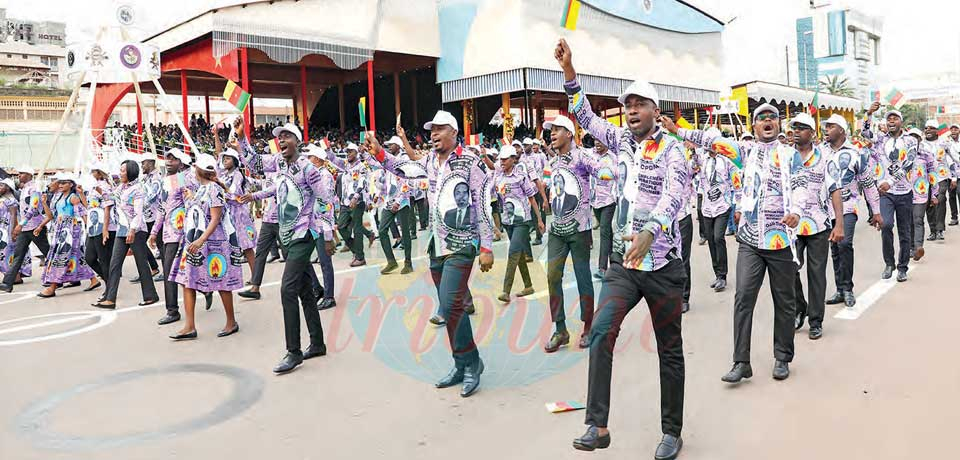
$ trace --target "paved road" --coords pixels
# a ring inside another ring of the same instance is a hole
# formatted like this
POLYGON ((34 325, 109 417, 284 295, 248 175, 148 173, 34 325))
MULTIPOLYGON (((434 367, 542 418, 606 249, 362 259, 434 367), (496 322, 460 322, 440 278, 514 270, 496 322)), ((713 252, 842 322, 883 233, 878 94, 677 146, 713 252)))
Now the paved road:
MULTIPOLYGON (((443 334, 424 323, 435 308, 421 250, 414 251, 416 274, 379 276, 377 264, 384 260, 376 248, 368 258, 371 266, 350 270, 345 255, 337 256, 339 308, 322 313, 330 353, 285 376, 273 376, 271 369, 284 352, 278 286, 282 265, 269 264, 263 300, 237 302, 241 333, 221 340, 214 335, 224 322, 218 300, 211 312, 198 311, 199 341, 172 344, 167 338, 179 325, 156 326, 162 308, 137 308, 139 288, 123 281, 117 314, 104 314, 88 306, 97 296, 71 288, 46 301, 30 295, 39 289, 39 276, 0 298, 0 459, 310 458, 537 459, 584 458, 569 443, 583 431, 583 411, 552 415, 543 408, 546 401, 585 400, 587 354, 574 348, 544 355, 546 301, 543 267, 533 266, 537 297, 505 307, 494 299, 501 285, 506 244, 496 245, 497 263, 490 274, 476 272, 471 282, 480 312, 472 320, 487 367, 480 393, 464 401, 455 389, 435 390, 429 382, 442 375, 450 363, 443 334)), ((828 305, 824 339, 812 343, 800 332, 790 380, 772 381, 772 310, 768 291, 763 289, 754 319, 753 358, 755 378, 735 388, 718 380, 729 367, 732 350, 733 258, 729 290, 718 294, 707 288, 712 277, 707 246, 694 246, 692 311, 683 318, 687 370, 683 459, 845 458, 854 459, 950 458, 953 428, 960 425, 960 370, 955 366, 957 322, 955 261, 960 257, 960 231, 950 226, 946 242, 928 243, 927 258, 912 265, 909 282, 886 287, 878 283, 881 269, 879 235, 861 222, 857 235, 856 291, 883 294, 853 314, 828 305), (857 319, 835 319, 837 313, 857 319)), ((656 353, 647 310, 638 307, 625 322, 615 366, 611 421, 613 447, 595 455, 610 458, 650 458, 659 437, 659 406, 656 353)), ((572 271, 568 266, 565 281, 569 317, 577 318, 572 271)), ((729 237, 727 246, 734 255, 737 243, 729 237)), ((127 276, 135 270, 128 259, 127 276)))

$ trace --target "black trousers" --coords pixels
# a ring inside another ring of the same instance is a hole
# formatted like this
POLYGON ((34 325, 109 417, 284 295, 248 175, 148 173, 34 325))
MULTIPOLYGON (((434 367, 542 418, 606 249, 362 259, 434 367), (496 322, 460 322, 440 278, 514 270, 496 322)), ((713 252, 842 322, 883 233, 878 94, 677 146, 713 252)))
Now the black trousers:
POLYGON ((940 232, 945 231, 946 222, 947 200, 947 192, 949 188, 950 180, 946 179, 939 183, 939 188, 937 196, 938 205, 926 208, 926 215, 931 232, 940 232))
POLYGON ((925 229, 924 217, 929 207, 929 203, 925 203, 921 204, 913 204, 911 218, 912 218, 911 237, 912 243, 911 248, 913 249, 922 248, 924 243, 925 229))
POLYGON ((685 276, 680 260, 674 260, 658 270, 650 272, 624 269, 618 262, 613 262, 605 275, 600 293, 596 318, 590 337, 588 388, 585 423, 599 427, 607 427, 610 404, 610 393, 614 348, 624 317, 644 298, 649 309, 656 338, 659 362, 662 433, 679 437, 682 429, 685 371, 681 329, 682 288, 685 276))
POLYGON ((897 270, 907 271, 910 256, 909 252, 911 247, 912 223, 913 194, 894 195, 889 193, 885 193, 880 195, 880 210, 883 221, 881 229, 882 256, 886 266, 896 266, 897 270), (896 223, 899 246, 899 256, 895 260, 893 237, 893 227, 896 223))
POLYGON ((105 293, 105 300, 116 302, 119 285, 122 275, 122 268, 128 249, 132 250, 140 281, 142 300, 147 301, 159 299, 147 259, 150 251, 146 244, 148 233, 143 231, 137 231, 133 243, 128 245, 125 237, 116 237, 113 246, 113 252, 111 256, 109 273, 105 293))
POLYGON ((708 234, 705 226, 704 217, 702 213, 702 207, 703 195, 698 193, 697 198, 697 208, 698 230, 698 234, 701 239, 707 239, 708 234))
POLYGON ((950 211, 951 217, 951 221, 957 221, 958 219, 958 202, 958 191, 955 187, 954 189, 949 189, 948 193, 949 199, 950 211))
POLYGON ((430 269, 431 277, 437 289, 440 314, 446 321, 446 330, 449 342, 452 348, 452 355, 456 368, 462 369, 477 362, 480 358, 478 349, 474 341, 469 315, 465 314, 465 308, 469 292, 469 278, 477 256, 475 249, 468 247, 457 253, 436 257, 433 242, 429 250, 430 258, 430 269))
POLYGON ((704 217, 704 225, 708 242, 713 269, 718 278, 725 278, 728 272, 728 261, 725 234, 726 232, 730 212, 729 210, 713 218, 708 217, 704 217))
POLYGON ((736 288, 734 312, 734 335, 735 349, 733 357, 734 362, 750 362, 750 355, 753 314, 758 294, 767 272, 770 276, 770 290, 773 298, 774 318, 774 355, 777 360, 788 362, 792 361, 794 353, 795 292, 796 294, 795 280, 798 269, 789 248, 777 250, 762 250, 742 242, 739 245, 736 269, 736 288))
MULTIPOLYGON (((853 291, 854 249, 853 242, 854 234, 858 217, 855 213, 851 213, 843 215, 844 238, 839 244, 831 242, 831 251, 835 278, 835 282, 838 291, 853 291)), ((838 225, 835 221, 833 225, 838 225)))
POLYGON ((309 333, 311 344, 324 345, 323 331, 312 281, 316 276, 310 260, 312 252, 316 249, 312 235, 308 232, 307 236, 293 241, 287 246, 280 246, 286 258, 281 282, 280 293, 283 314, 286 348, 288 352, 298 355, 302 355, 300 334, 301 330, 299 310, 302 309, 309 333))
MULTIPOLYGON (((538 192, 534 197, 538 210, 543 220, 546 224, 546 217, 544 213, 544 203, 541 196, 538 192)), ((541 241, 543 235, 538 226, 534 225, 534 230, 536 233, 536 240, 541 241)))
POLYGON ((797 256, 800 263, 796 276, 796 312, 798 317, 804 315, 809 317, 809 323, 811 327, 821 327, 825 313, 826 273, 827 258, 830 244, 829 237, 831 230, 826 230, 813 235, 797 236, 797 256), (809 291, 809 303, 805 298, 799 269, 806 262, 807 280, 809 291), (806 254, 806 261, 803 259, 806 254))
POLYGON ((115 231, 108 232, 108 239, 106 244, 103 244, 102 235, 95 236, 87 238, 85 253, 85 258, 86 262, 105 283, 108 278, 113 245, 115 238, 115 231))
POLYGON ((363 237, 372 235, 372 232, 363 227, 363 215, 367 205, 361 201, 356 204, 352 210, 348 205, 341 206, 340 214, 338 216, 337 224, 342 238, 345 244, 350 248, 355 258, 359 260, 365 260, 363 245, 363 237))
POLYGON ((34 236, 33 230, 24 230, 19 233, 15 242, 14 257, 10 264, 7 272, 3 278, 3 285, 12 286, 22 266, 25 257, 31 243, 37 246, 45 260, 49 250, 49 242, 47 238, 47 232, 46 228, 42 228, 37 236, 34 236))
POLYGON ((532 288, 532 282, 525 257, 524 257, 530 249, 530 238, 529 223, 525 222, 517 225, 506 225, 504 226, 509 238, 509 246, 506 271, 504 277, 503 292, 507 294, 511 292, 515 278, 515 274, 518 268, 525 288, 532 288))
POLYGON ((413 200, 413 206, 416 210, 417 218, 419 221, 419 230, 427 230, 429 222, 429 217, 428 202, 426 198, 422 198, 417 200, 413 200))
POLYGON ((568 254, 572 256, 574 272, 577 281, 581 314, 580 316, 586 327, 591 325, 594 313, 594 290, 589 262, 590 246, 592 242, 591 231, 587 230, 568 236, 558 236, 552 233, 548 236, 548 255, 547 276, 551 317, 553 322, 565 321, 566 317, 565 313, 562 280, 568 254))
POLYGON ((180 242, 172 243, 167 242, 162 245, 162 262, 164 278, 164 298, 167 311, 171 313, 179 313, 178 296, 179 288, 179 284, 170 280, 170 275, 173 265, 176 260, 180 242))
POLYGON ((396 227, 398 222, 401 230, 400 236, 404 251, 404 260, 409 263, 411 260, 411 253, 412 249, 411 240, 411 235, 412 231, 410 217, 411 210, 409 206, 401 207, 396 213, 386 208, 382 210, 379 224, 378 233, 379 238, 383 252, 388 262, 396 262, 388 232, 389 228, 396 227))
MULTIPOLYGON (((151 252, 148 247, 147 256, 147 260, 151 270, 158 270, 159 266, 157 261, 152 251, 151 252)), ((149 235, 155 223, 156 222, 147 222, 147 230, 148 238, 149 240, 149 235)))
POLYGON ((612 222, 616 207, 616 202, 607 206, 593 210, 595 218, 599 221, 600 242, 599 247, 599 258, 598 265, 600 269, 604 270, 608 269, 610 256, 612 250, 612 241, 613 235, 612 222))
POLYGON ((679 221, 679 226, 681 235, 682 253, 682 262, 685 274, 686 275, 683 287, 683 302, 689 302, 691 289, 691 258, 693 230, 692 215, 688 215, 679 221))
POLYGON ((253 271, 251 279, 251 284, 259 287, 262 283, 267 258, 270 253, 278 247, 279 238, 279 223, 274 223, 262 222, 260 228, 255 253, 255 257, 253 271))
MULTIPOLYGON (((322 285, 325 299, 334 299, 334 277, 335 273, 332 263, 332 258, 327 252, 325 246, 325 237, 321 232, 316 241, 316 246, 319 262, 321 268, 323 283, 322 285)), ((319 284, 319 279, 316 284, 319 284)), ((314 272, 314 277, 316 276, 314 272)))

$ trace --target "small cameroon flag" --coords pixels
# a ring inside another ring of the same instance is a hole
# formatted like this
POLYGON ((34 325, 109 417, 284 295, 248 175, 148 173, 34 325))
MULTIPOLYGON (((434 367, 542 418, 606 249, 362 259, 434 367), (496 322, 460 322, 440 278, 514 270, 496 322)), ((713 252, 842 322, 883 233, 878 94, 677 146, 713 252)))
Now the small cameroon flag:
POLYGON ((242 89, 242 88, 232 81, 228 80, 223 93, 223 98, 236 107, 238 111, 244 111, 250 99, 250 94, 242 89))
POLYGON ((269 141, 269 147, 271 154, 277 154, 281 151, 278 138, 274 138, 269 141))
POLYGON ((359 100, 358 107, 360 123, 363 128, 367 128, 366 109, 366 98, 362 96, 359 100))
POLYGON ((466 141, 467 146, 478 146, 482 144, 483 142, 483 135, 481 134, 476 134, 469 136, 466 141))
POLYGON ((576 30, 581 4, 581 0, 567 0, 566 5, 561 20, 561 26, 566 29, 571 30, 576 30))

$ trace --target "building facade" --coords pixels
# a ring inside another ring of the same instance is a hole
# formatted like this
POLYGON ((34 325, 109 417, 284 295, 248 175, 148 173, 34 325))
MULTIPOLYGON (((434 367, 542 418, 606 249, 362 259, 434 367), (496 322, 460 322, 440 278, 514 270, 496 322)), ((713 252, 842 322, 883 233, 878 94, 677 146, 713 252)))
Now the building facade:
POLYGON ((67 67, 64 61, 66 54, 65 23, 46 21, 35 22, 11 18, 7 18, 5 9, 0 8, 0 77, 4 84, 31 84, 56 88, 61 87, 61 69, 67 67))

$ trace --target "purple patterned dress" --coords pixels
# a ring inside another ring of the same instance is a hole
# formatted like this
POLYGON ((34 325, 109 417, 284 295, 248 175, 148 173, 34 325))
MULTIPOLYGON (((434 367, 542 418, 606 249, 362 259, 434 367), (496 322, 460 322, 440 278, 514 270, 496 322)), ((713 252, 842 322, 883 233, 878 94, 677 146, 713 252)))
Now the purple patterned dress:
POLYGON ((219 170, 219 176, 227 188, 225 193, 226 203, 226 209, 231 217, 231 221, 236 227, 238 231, 238 242, 241 250, 255 249, 257 240, 257 234, 251 214, 249 204, 242 204, 236 199, 247 192, 247 185, 243 174, 237 167, 231 171, 223 170, 219 170))
POLYGON ((67 196, 59 195, 51 205, 54 214, 53 243, 48 254, 47 263, 41 278, 44 283, 54 283, 59 284, 89 280, 95 276, 94 272, 87 264, 85 258, 85 210, 82 204, 73 205, 71 199, 77 197, 77 193, 72 193, 67 196))
POLYGON ((212 215, 211 210, 216 207, 224 210, 226 204, 224 191, 217 183, 208 183, 199 186, 195 192, 185 202, 186 215, 183 228, 184 234, 177 257, 171 271, 170 278, 175 282, 188 288, 203 292, 224 291, 236 291, 243 287, 242 266, 246 261, 237 242, 237 233, 226 213, 223 213, 220 223, 198 252, 194 254, 188 252, 188 246, 205 232, 212 215))

